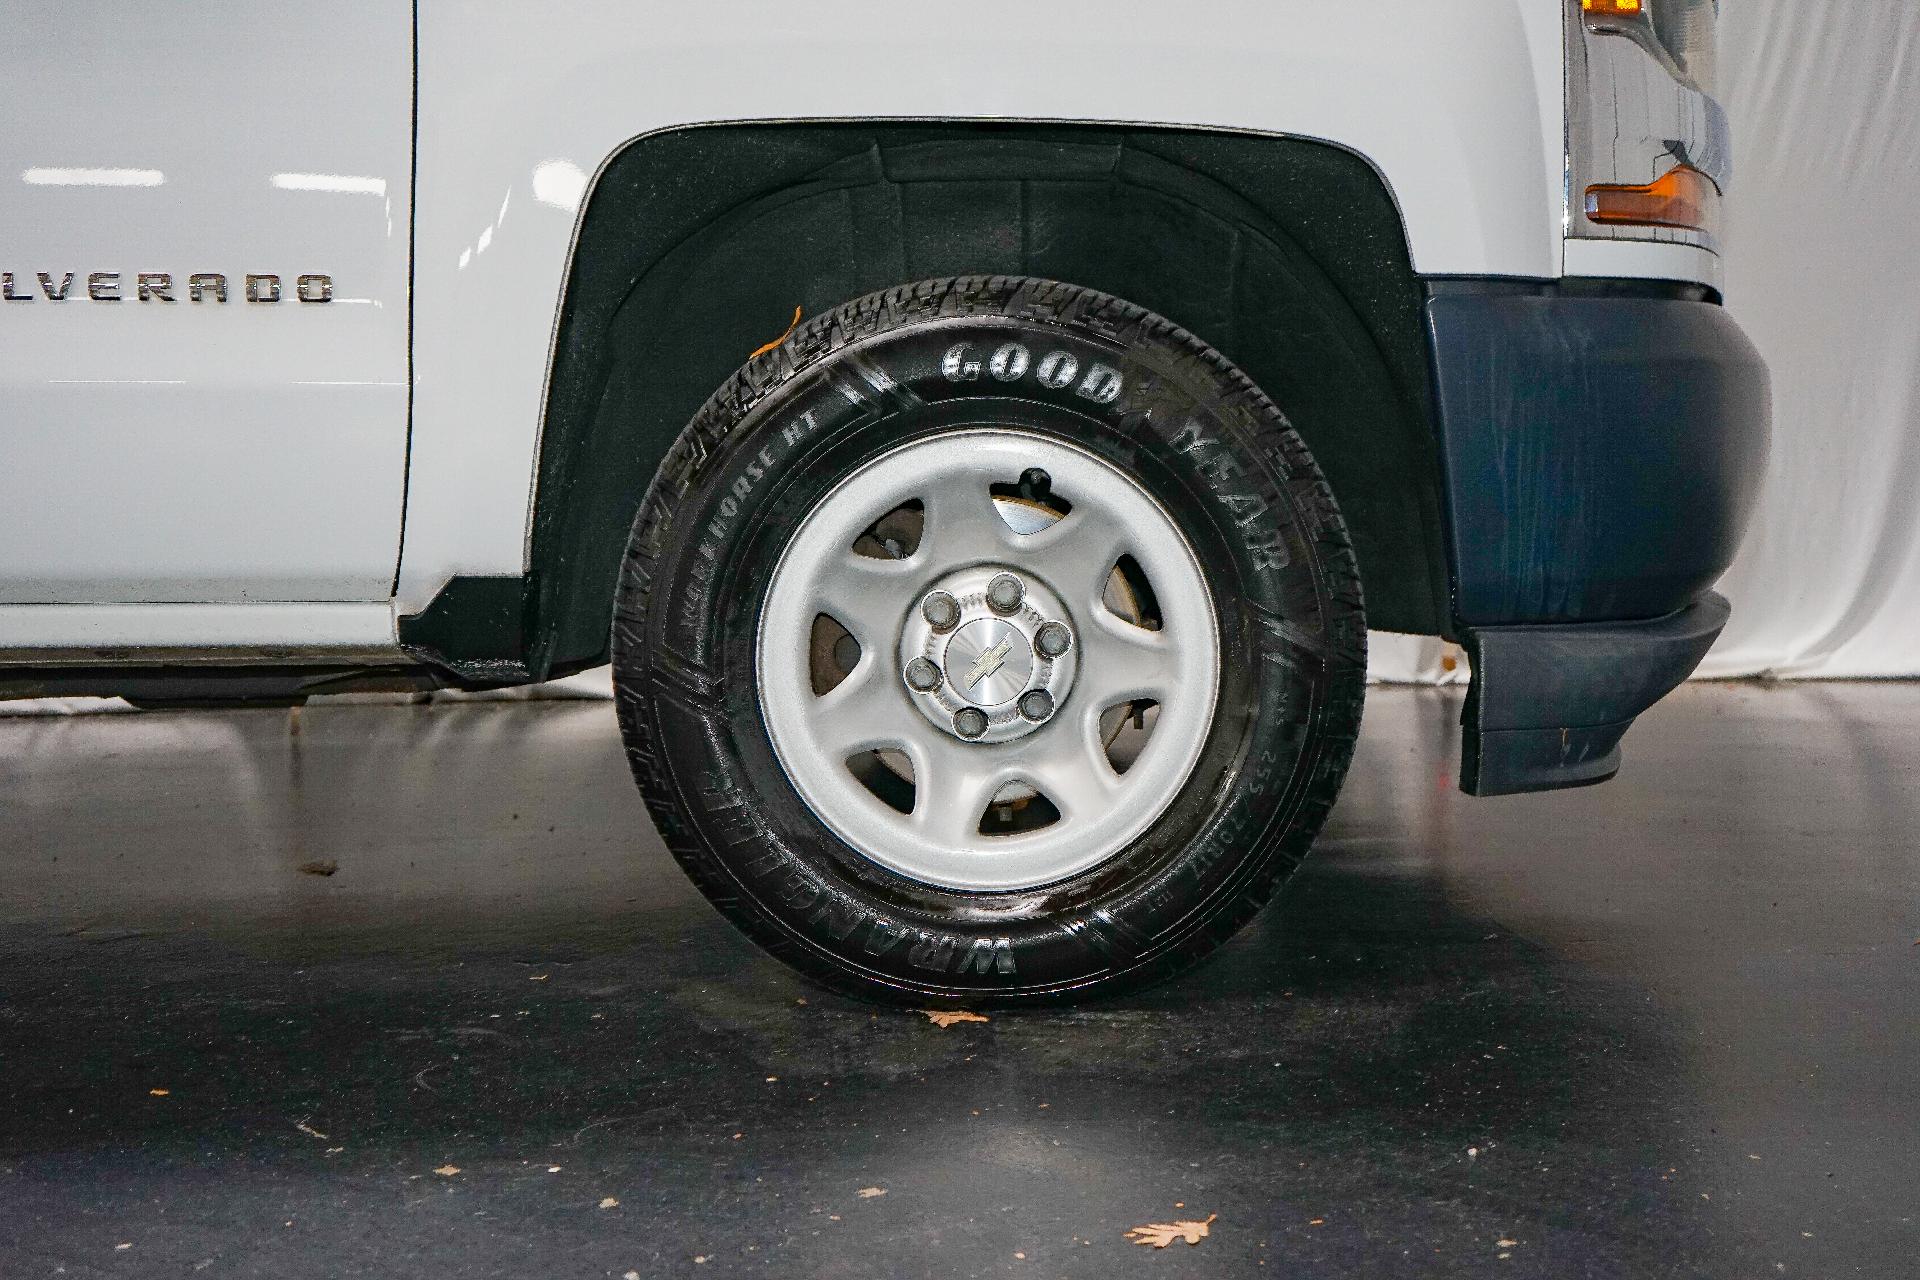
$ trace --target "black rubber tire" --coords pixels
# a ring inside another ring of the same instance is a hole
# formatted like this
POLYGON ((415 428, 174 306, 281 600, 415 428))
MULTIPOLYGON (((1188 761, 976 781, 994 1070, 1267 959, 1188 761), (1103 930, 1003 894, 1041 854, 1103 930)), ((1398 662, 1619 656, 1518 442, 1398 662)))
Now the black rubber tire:
POLYGON ((633 772, 664 841, 707 898, 771 953, 831 988, 872 999, 969 1006, 1023 1004, 1129 989, 1166 977, 1217 947, 1260 908, 1306 853, 1342 783, 1362 715, 1366 628, 1357 567, 1334 499, 1300 439, 1274 405, 1218 352, 1172 323, 1116 298, 1074 286, 1010 276, 922 281, 868 296, 815 319, 741 369, 702 407, 664 461, 637 515, 616 598, 612 654, 620 720, 633 772), (761 719, 756 690, 756 626, 771 574, 790 530, 843 478, 877 453, 924 434, 988 422, 1068 437, 1133 474, 1178 520, 1207 571, 1222 635, 1222 681, 1208 741, 1182 795, 1134 845, 1092 870, 1038 891, 958 893, 900 877, 850 849, 813 815, 786 777, 761 719), (1029 379, 952 381, 943 376, 942 353, 968 339, 988 348, 1012 340, 1120 369, 1125 390, 1108 404, 1029 379))

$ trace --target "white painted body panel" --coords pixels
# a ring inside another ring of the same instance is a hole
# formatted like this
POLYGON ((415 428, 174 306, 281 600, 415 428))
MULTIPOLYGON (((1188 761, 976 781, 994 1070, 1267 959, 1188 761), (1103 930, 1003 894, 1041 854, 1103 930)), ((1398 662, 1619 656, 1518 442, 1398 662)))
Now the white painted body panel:
POLYGON ((702 122, 869 117, 1134 122, 1292 134, 1336 142, 1366 156, 1382 173, 1403 213, 1416 269, 1427 273, 1559 276, 1565 210, 1561 0, 1484 0, 1435 6, 1398 0, 1200 0, 1182 5, 987 1, 959 9, 873 0, 828 0, 806 5, 720 1, 695 5, 602 0, 491 6, 482 20, 470 6, 425 0, 420 9, 420 100, 415 419, 407 539, 399 586, 400 612, 418 611, 452 574, 519 574, 525 569, 530 495, 552 334, 580 199, 605 161, 636 135, 702 122))
POLYGON ((388 600, 395 571, 402 515, 407 418, 412 10, 403 0, 182 8, 120 0, 113 4, 7 3, 0 11, 13 56, 1 82, 0 267, 33 284, 34 301, 0 303, 0 602, 388 600), (229 277, 229 302, 188 301, 187 275, 217 271, 229 277), (285 301, 248 304, 241 296, 246 272, 280 274, 285 301), (336 296, 324 305, 291 300, 298 274, 330 273, 336 296), (172 273, 176 302, 138 300, 136 272, 172 273), (76 273, 69 299, 53 302, 36 287, 36 272, 76 273), (89 272, 118 272, 123 302, 88 299, 89 272))
POLYGON ((250 604, 184 603, 74 604, 0 604, 0 657, 28 663, 49 661, 50 651, 73 651, 72 659, 99 661, 130 649, 206 650, 216 660, 236 657, 297 662, 361 658, 393 660, 394 619, 391 602, 254 603, 250 604))

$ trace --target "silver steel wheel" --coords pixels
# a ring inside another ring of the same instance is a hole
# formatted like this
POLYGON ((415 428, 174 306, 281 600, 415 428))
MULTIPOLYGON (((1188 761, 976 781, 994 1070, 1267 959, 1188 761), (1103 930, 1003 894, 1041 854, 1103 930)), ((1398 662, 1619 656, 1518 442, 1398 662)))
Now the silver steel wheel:
POLYGON ((1212 722, 1219 674, 1218 630, 1198 560, 1170 515, 1130 476, 1085 450, 1025 431, 980 428, 935 436, 889 451, 852 475, 803 519, 775 568, 757 635, 758 692, 765 721, 780 765, 815 815, 855 850, 903 876, 956 890, 1003 891, 1039 887, 1087 870, 1120 852, 1152 825, 1185 786, 1212 722), (917 544, 880 559, 854 549, 883 517, 916 503, 920 506, 917 544), (1044 475, 1065 511, 1021 520, 991 490, 1025 476, 1044 475), (841 679, 819 693, 817 620, 830 619, 858 645, 841 679), (1151 734, 1122 772, 1108 752, 1113 721, 1154 706, 1151 734), (1144 627, 1111 608, 1124 562, 1156 603, 1157 628, 1144 627), (1058 816, 1018 834, 992 834, 990 809, 1043 803, 1058 816), (890 803, 867 782, 876 754, 911 782, 911 804, 890 803))

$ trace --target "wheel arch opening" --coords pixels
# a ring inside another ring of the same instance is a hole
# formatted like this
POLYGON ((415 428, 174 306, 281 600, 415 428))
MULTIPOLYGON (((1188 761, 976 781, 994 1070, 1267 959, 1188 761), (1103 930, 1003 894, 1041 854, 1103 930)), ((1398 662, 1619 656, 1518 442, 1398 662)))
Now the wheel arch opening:
POLYGON ((519 597, 519 627, 491 627, 496 646, 517 629, 516 653, 473 654, 474 661, 509 659, 535 680, 605 661, 611 604, 628 530, 661 458, 700 405, 756 349, 781 336, 798 308, 807 317, 888 285, 953 274, 1018 274, 1057 279, 1115 294, 1165 316, 1212 343, 1250 375, 1290 417, 1325 472, 1352 532, 1374 627, 1431 634, 1448 632, 1446 557, 1420 286, 1392 196, 1366 159, 1324 141, 1207 131, 1083 125, 855 122, 700 126, 643 135, 604 165, 581 217, 557 329, 535 480, 528 579, 487 597, 497 623, 507 594, 519 597))

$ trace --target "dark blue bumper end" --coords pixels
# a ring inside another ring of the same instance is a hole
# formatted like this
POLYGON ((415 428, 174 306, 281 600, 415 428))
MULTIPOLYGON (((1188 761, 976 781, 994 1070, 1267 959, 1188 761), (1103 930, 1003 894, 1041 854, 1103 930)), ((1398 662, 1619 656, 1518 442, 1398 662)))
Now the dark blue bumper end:
POLYGON ((1651 621, 1483 628, 1467 634, 1474 678, 1463 715, 1462 790, 1474 796, 1501 795, 1594 784, 1612 778, 1620 766, 1620 741, 1634 719, 1691 675, 1725 625, 1730 611, 1725 598, 1710 592, 1683 610, 1651 621))
POLYGON ((1722 308, 1697 297, 1651 294, 1647 282, 1431 282, 1428 309, 1450 540, 1453 624, 1475 664, 1465 721, 1462 786, 1469 794, 1494 795, 1595 783, 1618 771, 1620 739, 1635 718, 1691 673, 1727 621, 1728 603, 1710 590, 1736 552, 1763 478, 1770 426, 1769 376, 1759 353, 1722 308))

